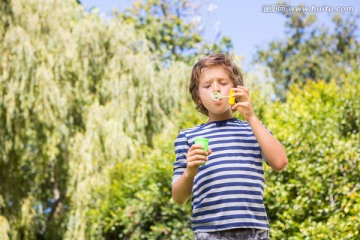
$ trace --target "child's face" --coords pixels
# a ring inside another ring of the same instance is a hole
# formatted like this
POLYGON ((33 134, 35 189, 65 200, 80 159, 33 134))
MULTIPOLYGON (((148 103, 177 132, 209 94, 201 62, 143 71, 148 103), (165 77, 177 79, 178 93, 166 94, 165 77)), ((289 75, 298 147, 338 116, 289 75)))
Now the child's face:
POLYGON ((203 68, 200 75, 199 80, 199 96, 202 103, 209 112, 209 118, 213 114, 218 115, 232 113, 231 106, 228 102, 228 98, 224 98, 217 101, 214 101, 211 96, 213 92, 220 92, 222 96, 228 96, 231 88, 234 88, 234 83, 230 78, 228 73, 223 67, 219 66, 213 66, 211 67, 203 68))

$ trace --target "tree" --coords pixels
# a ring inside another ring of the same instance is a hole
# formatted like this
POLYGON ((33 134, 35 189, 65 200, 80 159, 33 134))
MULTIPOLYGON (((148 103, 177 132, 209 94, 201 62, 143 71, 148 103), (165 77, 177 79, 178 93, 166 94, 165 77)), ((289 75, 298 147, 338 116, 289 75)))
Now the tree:
POLYGON ((196 55, 207 51, 216 52, 231 52, 233 48, 231 41, 228 37, 222 37, 218 36, 217 39, 220 38, 218 42, 207 43, 203 43, 202 30, 198 30, 196 26, 197 22, 193 21, 194 15, 189 13, 197 12, 200 6, 191 1, 187 0, 173 1, 175 0, 138 0, 133 3, 132 7, 128 9, 123 13, 116 13, 117 16, 125 20, 125 22, 134 24, 136 30, 144 31, 146 37, 152 44, 151 50, 158 55, 165 61, 170 60, 175 60, 190 61, 196 55), (203 45, 199 48, 200 43, 203 45))
POLYGON ((73 1, 22 1, 1 1, 0 52, 0 192, 0 229, 5 229, 5 236, 9 225, 11 239, 93 239, 96 234, 96 220, 93 226, 88 218, 89 209, 98 207, 98 196, 94 189, 100 188, 109 182, 107 173, 113 166, 134 154, 137 145, 151 145, 153 135, 160 131, 167 119, 168 114, 182 101, 186 88, 183 80, 187 78, 188 66, 183 63, 172 62, 163 69, 161 60, 150 50, 149 43, 142 32, 134 31, 134 27, 117 18, 107 22, 99 17, 96 10, 87 14, 84 7, 73 1))
POLYGON ((276 82, 276 92, 279 97, 283 99, 286 91, 292 83, 304 83, 309 79, 313 80, 322 79, 328 82, 332 79, 336 79, 338 84, 342 84, 344 80, 340 77, 342 73, 351 71, 360 67, 360 44, 356 35, 358 28, 356 20, 359 16, 348 15, 346 16, 334 15, 332 20, 334 24, 333 29, 329 29, 316 25, 317 19, 316 14, 308 14, 300 12, 285 12, 281 13, 287 18, 286 27, 286 33, 287 37, 285 41, 272 41, 267 49, 259 49, 254 61, 267 66, 271 69, 276 82))
POLYGON ((338 86, 334 79, 326 84, 324 80, 310 81, 304 84, 293 84, 286 96, 286 102, 277 101, 270 106, 264 115, 264 122, 285 146, 289 160, 289 165, 285 171, 278 174, 271 171, 266 171, 267 187, 265 199, 272 230, 271 235, 276 239, 356 239, 360 237, 359 229, 360 225, 358 215, 360 211, 360 186, 358 182, 360 175, 360 149, 358 143, 360 139, 360 124, 359 83, 359 70, 344 75, 344 85, 338 86))
MULTIPOLYGON (((284 101, 267 102, 255 88, 252 92, 255 110, 260 119, 285 146, 289 160, 289 165, 282 173, 276 173, 264 164, 266 177, 265 202, 270 222, 272 239, 356 239, 360 237, 358 216, 360 209, 360 186, 358 182, 360 175, 360 149, 358 145, 360 138, 360 103, 356 100, 360 97, 359 70, 344 76, 345 82, 340 88, 334 81, 327 83, 322 80, 292 85, 284 101)), ((111 172, 111 182, 106 189, 100 189, 102 209, 93 209, 91 216, 101 218, 99 227, 105 239, 187 239, 192 238, 189 222, 191 207, 189 203, 179 208, 171 198, 171 182, 173 163, 175 158, 173 142, 180 130, 207 121, 188 102, 179 113, 173 115, 174 123, 164 127, 163 131, 154 138, 154 146, 151 148, 139 146, 137 154, 116 166, 111 172)))

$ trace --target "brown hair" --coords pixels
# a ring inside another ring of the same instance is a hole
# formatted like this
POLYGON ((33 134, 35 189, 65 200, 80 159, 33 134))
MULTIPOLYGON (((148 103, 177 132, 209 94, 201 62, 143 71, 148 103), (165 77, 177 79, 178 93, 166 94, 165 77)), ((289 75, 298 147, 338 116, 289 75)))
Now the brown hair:
POLYGON ((202 69, 207 67, 216 66, 221 66, 228 71, 230 77, 235 87, 239 85, 243 87, 243 80, 242 75, 240 70, 237 66, 233 61, 233 56, 229 57, 224 54, 212 54, 206 56, 198 61, 194 66, 192 70, 191 78, 189 86, 189 91, 196 105, 196 109, 200 112, 208 116, 208 111, 201 102, 198 89, 199 89, 199 79, 202 69))

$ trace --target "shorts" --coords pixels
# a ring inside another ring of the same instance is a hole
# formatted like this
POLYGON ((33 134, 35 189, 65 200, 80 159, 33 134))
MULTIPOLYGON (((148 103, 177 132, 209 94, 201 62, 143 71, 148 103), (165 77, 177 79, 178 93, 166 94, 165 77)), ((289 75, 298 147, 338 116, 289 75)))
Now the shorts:
POLYGON ((228 230, 211 232, 199 232, 195 233, 194 240, 270 240, 269 234, 267 230, 259 229, 232 229, 228 230))

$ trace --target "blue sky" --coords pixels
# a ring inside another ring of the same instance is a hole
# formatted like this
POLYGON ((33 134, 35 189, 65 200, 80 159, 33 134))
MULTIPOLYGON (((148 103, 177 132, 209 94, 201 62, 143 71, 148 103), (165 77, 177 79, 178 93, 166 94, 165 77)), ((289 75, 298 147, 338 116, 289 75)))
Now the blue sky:
MULTIPOLYGON (((222 35, 230 37, 234 45, 235 54, 245 57, 242 64, 246 69, 258 46, 264 48, 272 40, 279 40, 284 39, 285 35, 285 17, 277 13, 275 7, 277 0, 254 0, 249 2, 234 0, 194 0, 193 2, 201 2, 203 6, 199 12, 191 14, 193 18, 197 23, 198 27, 204 31, 206 41, 211 41, 215 40, 216 32, 221 31, 222 35)), ((353 13, 360 14, 360 1, 356 0, 345 0, 341 1, 329 0, 320 0, 316 1, 302 0, 286 1, 292 6, 297 6, 302 3, 307 7, 315 7, 321 10, 317 14, 320 24, 326 27, 331 26, 330 17, 333 13, 326 10, 331 8, 347 6, 353 7, 353 13)), ((95 6, 99 8, 101 12, 107 15, 111 15, 112 9, 116 9, 120 11, 131 6, 133 0, 81 0, 82 4, 88 9, 95 6)), ((358 26, 360 27, 360 21, 358 18, 358 26)), ((344 12, 339 12, 339 14, 347 14, 344 12)), ((360 39, 360 28, 358 36, 360 39)))

